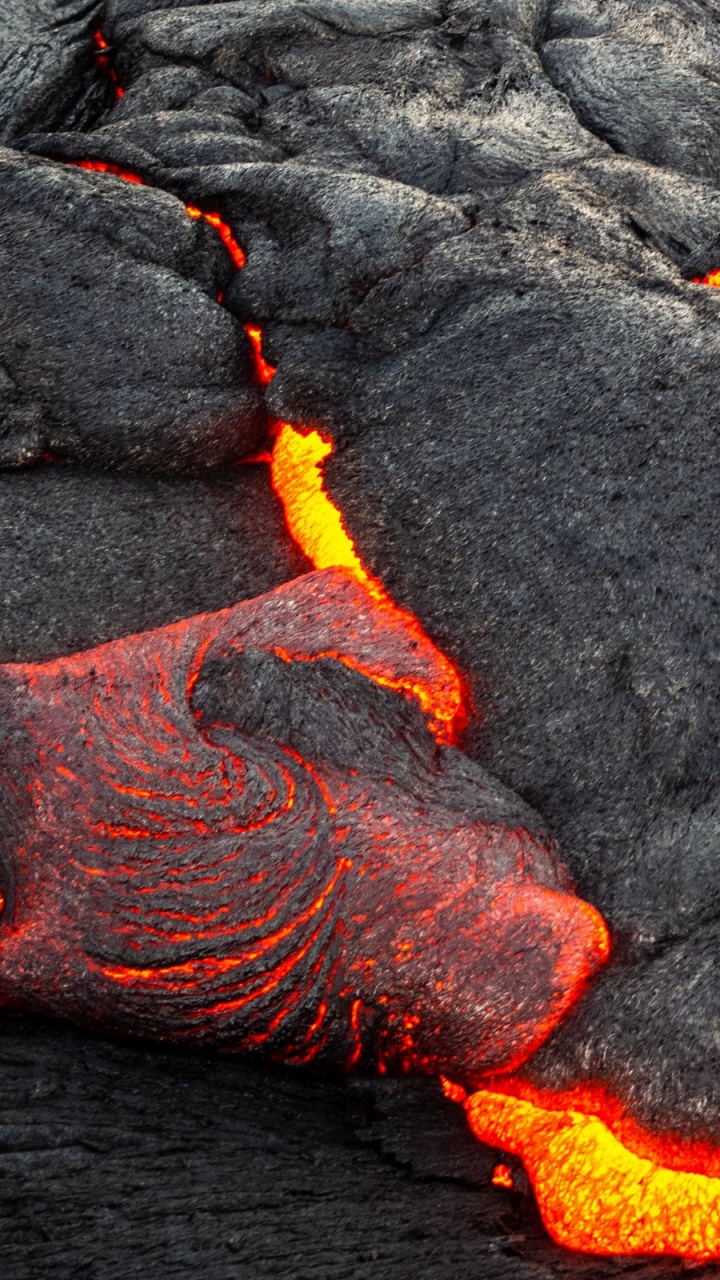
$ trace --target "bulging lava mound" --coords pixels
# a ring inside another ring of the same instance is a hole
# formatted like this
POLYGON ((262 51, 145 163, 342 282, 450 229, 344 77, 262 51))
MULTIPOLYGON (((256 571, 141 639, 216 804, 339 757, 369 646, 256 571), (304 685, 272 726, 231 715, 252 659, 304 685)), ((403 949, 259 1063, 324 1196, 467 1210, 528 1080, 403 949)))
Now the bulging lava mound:
POLYGON ((3 777, 5 912, 0 940, 0 998, 5 1005, 59 1014, 114 1030, 261 1052, 279 1061, 456 1073, 466 1079, 523 1062, 574 1002, 607 954, 608 937, 600 914, 572 894, 530 811, 453 749, 437 747, 417 704, 379 687, 353 667, 421 677, 429 657, 403 629, 378 618, 369 592, 340 571, 304 577, 264 598, 43 665, 11 665, 0 669, 0 696, 10 744, 3 777))

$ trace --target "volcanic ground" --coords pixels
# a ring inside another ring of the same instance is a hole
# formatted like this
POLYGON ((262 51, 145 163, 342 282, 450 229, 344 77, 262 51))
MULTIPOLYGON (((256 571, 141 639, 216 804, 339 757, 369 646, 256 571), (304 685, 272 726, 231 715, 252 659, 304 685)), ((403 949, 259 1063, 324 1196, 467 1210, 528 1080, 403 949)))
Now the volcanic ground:
MULTIPOLYGON (((461 0, 0 0, 0 662, 18 672, 205 614, 299 590, 317 563, 291 530, 269 460, 279 423, 307 424, 327 443, 323 483, 363 567, 461 678, 467 721, 452 746, 437 744, 399 677, 389 691, 325 655, 324 677, 218 651, 201 671, 193 714, 307 757, 373 785, 388 770, 414 821, 450 830, 441 813, 523 832, 532 890, 578 896, 602 914, 613 942, 610 961, 521 1069, 527 1086, 549 1090, 604 1083, 638 1126, 720 1147, 720 711, 718 363, 720 359, 720 293, 706 282, 720 266, 720 6, 706 0, 461 0)), ((257 1280, 510 1279, 680 1274, 683 1262, 576 1256, 549 1241, 518 1161, 511 1191, 491 1184, 500 1153, 478 1143, 434 1079, 333 1075, 333 1057, 291 1070, 287 1043, 271 1063, 110 1038, 110 1031, 153 1036, 152 1016, 108 1015, 72 986, 60 952, 39 949, 32 996, 0 1019, 0 1262, 3 1280, 257 1280)), ((29 714, 3 675, 2 896, 12 906, 10 793, 26 775, 29 714)), ((534 1027, 561 1001, 548 976, 531 971, 534 1027)))

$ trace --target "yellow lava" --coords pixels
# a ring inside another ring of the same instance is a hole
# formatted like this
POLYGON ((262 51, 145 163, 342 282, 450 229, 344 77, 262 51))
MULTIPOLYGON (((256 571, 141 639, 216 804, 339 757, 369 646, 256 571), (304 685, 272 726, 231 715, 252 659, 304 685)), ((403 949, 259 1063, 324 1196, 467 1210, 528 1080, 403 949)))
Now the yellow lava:
POLYGON ((478 1139, 521 1157, 532 1183, 544 1223, 552 1238, 569 1248, 595 1254, 673 1254, 701 1261, 720 1259, 720 1178, 669 1169, 630 1152, 597 1117, 572 1110, 550 1111, 522 1099, 481 1090, 469 1096, 464 1103, 471 1128, 478 1139))

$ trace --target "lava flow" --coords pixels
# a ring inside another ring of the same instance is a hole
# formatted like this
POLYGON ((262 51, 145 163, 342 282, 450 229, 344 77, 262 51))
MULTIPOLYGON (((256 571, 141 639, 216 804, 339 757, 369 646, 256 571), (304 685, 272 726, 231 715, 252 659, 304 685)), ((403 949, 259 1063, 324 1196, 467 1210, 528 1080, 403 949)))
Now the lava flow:
MULTIPOLYGON (((599 1116, 574 1107, 564 1106, 550 1095, 538 1094, 536 1102, 507 1092, 481 1090, 469 1095, 464 1104, 471 1129, 480 1140, 521 1157, 530 1179, 545 1226, 555 1241, 572 1249, 599 1255, 679 1255, 699 1262, 720 1258, 720 1178, 691 1170, 670 1168, 659 1161, 668 1145, 645 1133, 645 1150, 658 1149, 658 1160, 629 1149, 599 1116)), ((496 1185, 508 1186, 507 1181, 494 1180, 496 1185)), ((680 1143, 675 1158, 682 1161, 680 1143)))
MULTIPOLYGON (((416 698, 427 715, 430 727, 439 743, 455 742, 467 719, 462 681, 453 665, 430 641, 415 616, 395 603, 380 581, 367 572, 348 533, 341 513, 327 493, 322 465, 333 452, 333 442, 314 429, 303 429, 286 422, 276 422, 274 429, 274 444, 270 459, 272 487, 282 503, 289 532, 316 569, 343 568, 365 586, 376 608, 405 629, 420 651, 432 655, 432 680, 393 679, 378 666, 362 671, 377 683, 416 698)), ((257 326, 247 324, 246 329, 253 348, 257 376, 262 385, 268 385, 277 370, 264 359, 262 352, 262 330, 257 326)), ((338 652, 329 655, 347 662, 338 652)))
POLYGON ((0 710, 8 741, 0 787, 5 842, 14 855, 0 869, 10 879, 14 899, 0 938, 0 1002, 128 1034, 212 1044, 285 1062, 471 1075, 510 1068, 525 1060, 571 1007, 607 956, 607 930, 595 909, 563 889, 560 871, 539 839, 488 811, 486 821, 465 815, 458 804, 464 782, 445 756, 445 774, 419 712, 356 674, 380 651, 392 673, 422 671, 423 658, 403 628, 376 611, 366 589, 341 569, 304 575, 266 596, 45 664, 9 664, 0 669, 0 710), (352 660, 352 672, 325 656, 333 643, 352 660))
MULTIPOLYGON (((71 766, 63 747, 45 742, 36 821, 50 822, 63 787, 88 786, 69 845, 91 909, 91 945, 76 992, 65 974, 76 1015, 88 1021, 115 1002, 111 1026, 173 1036, 193 1035, 298 1063, 341 1056, 351 1069, 372 1053, 379 1068, 441 1072, 452 1061, 469 1069, 516 1070, 578 998, 608 953, 608 936, 599 914, 567 893, 514 879, 494 884, 490 900, 467 911, 462 865, 452 861, 467 839, 463 825, 429 838, 414 809, 401 822, 398 793, 390 827, 383 805, 331 770, 323 772, 289 745, 265 761, 218 723, 205 729, 203 746, 190 746, 191 721, 172 703, 180 653, 196 620, 166 630, 173 662, 161 662, 161 637, 136 659, 154 675, 148 687, 131 662, 125 686, 142 712, 122 701, 108 720, 125 660, 119 649, 107 670, 93 657, 93 676, 109 683, 94 695, 95 734, 101 751, 88 784, 80 754, 71 766), (128 809, 111 820, 97 809, 93 788, 127 797, 128 809), (268 880, 263 840, 267 828, 277 865, 268 880), (438 954, 446 967, 431 996, 426 973, 438 973, 438 954), (311 882, 303 887, 299 854, 310 858, 311 882), (527 975, 547 950, 549 970, 527 975), (255 813, 245 789, 255 770, 255 813), (390 831, 405 833, 388 859, 390 831), (261 892, 266 906, 242 918, 261 892), (278 861, 277 840, 286 824, 289 833, 278 861), (390 915, 379 914, 379 899, 393 903, 390 915), (488 993, 479 1018, 476 993, 488 993)), ((539 1095, 506 1076, 505 1082, 471 1094, 446 1082, 448 1095, 463 1102, 477 1138, 523 1158, 547 1229, 563 1245, 595 1253, 674 1253, 701 1260, 720 1256, 720 1156, 713 1148, 662 1141, 625 1118, 608 1094, 539 1095)), ((275 423, 270 466, 273 487, 283 504, 289 530, 316 569, 339 573, 361 593, 343 623, 329 593, 318 611, 324 643, 292 642, 292 624, 268 646, 281 665, 337 659, 346 667, 418 701, 438 742, 453 742, 463 719, 462 683, 453 666, 364 566, 338 508, 327 494, 323 466, 334 446, 318 429, 275 423)), ((480 847, 491 868, 494 839, 532 863, 528 833, 499 830, 497 836, 484 833, 480 847)), ((239 269, 246 256, 220 215, 186 205, 190 218, 203 218, 217 230, 239 269)), ((212 627, 183 677, 190 702, 205 659, 220 633, 212 627)), ((267 386, 276 371, 263 357, 261 329, 248 324, 257 380, 267 386)), ((46 963, 39 959, 30 1007, 48 1008, 46 963)), ((81 167, 142 181, 110 164, 87 160, 81 167)), ((492 1177, 496 1187, 513 1187, 512 1170, 500 1163, 492 1177)), ((51 959, 54 939, 34 924, 24 940, 37 936, 51 959)), ((82 711, 84 752, 90 712, 82 711)), ((720 271, 701 282, 720 285, 720 271)), ((74 919, 65 909, 62 929, 74 919)))
POLYGON ((416 697, 429 719, 430 726, 439 742, 454 742, 465 721, 462 682, 453 665, 430 641, 414 615, 396 605, 380 582, 366 571, 346 530, 340 512, 327 494, 321 468, 323 461, 334 452, 332 443, 315 430, 304 431, 287 423, 278 423, 271 462, 272 486, 282 501, 289 531, 316 568, 342 567, 366 587, 375 607, 406 629, 420 651, 432 652, 432 680, 417 681, 404 677, 398 681, 377 668, 364 672, 378 683, 416 697))

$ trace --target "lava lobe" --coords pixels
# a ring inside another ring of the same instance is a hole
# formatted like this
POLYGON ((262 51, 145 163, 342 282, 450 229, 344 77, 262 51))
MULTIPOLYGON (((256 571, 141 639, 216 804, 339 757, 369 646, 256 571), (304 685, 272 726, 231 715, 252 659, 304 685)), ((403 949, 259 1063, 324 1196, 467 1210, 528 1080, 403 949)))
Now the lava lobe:
POLYGON ((573 895, 539 830, 535 815, 456 750, 436 744, 418 702, 373 681, 422 674, 427 655, 376 607, 368 590, 344 571, 328 570, 308 575, 264 597, 41 665, 13 664, 0 668, 0 703, 8 734, 2 774, 2 871, 5 908, 0 934, 0 998, 5 1005, 47 1012, 119 1031, 259 1052, 279 1061, 453 1073, 467 1079, 524 1061, 568 1009, 607 954, 607 931, 597 911, 573 895))

